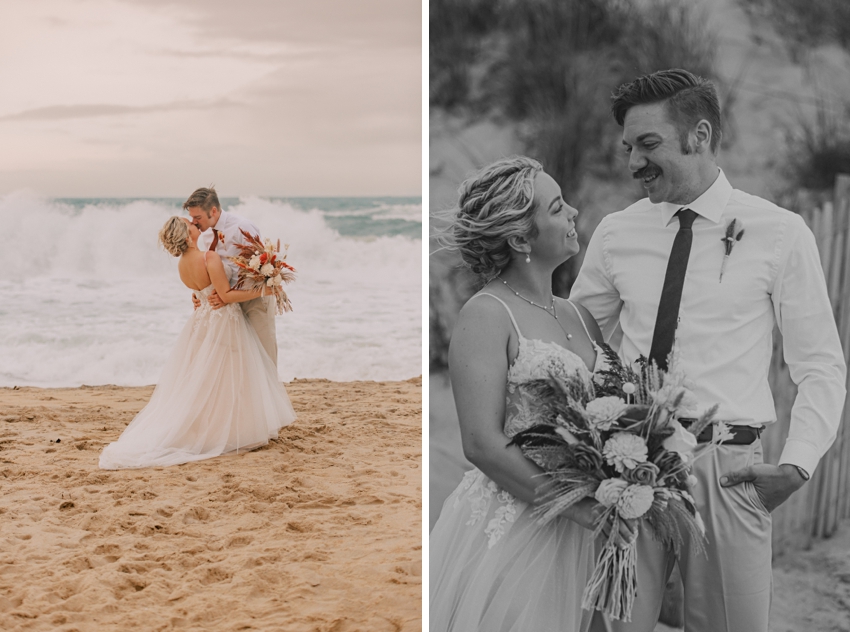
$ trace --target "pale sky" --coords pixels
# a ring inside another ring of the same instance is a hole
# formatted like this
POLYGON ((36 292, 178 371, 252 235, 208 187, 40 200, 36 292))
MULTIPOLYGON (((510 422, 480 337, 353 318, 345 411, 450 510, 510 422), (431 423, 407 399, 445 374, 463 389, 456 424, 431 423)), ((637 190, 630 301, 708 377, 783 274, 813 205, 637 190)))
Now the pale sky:
POLYGON ((195 188, 214 183, 221 196, 261 195, 269 196, 421 195, 421 0, 1 0, 0 47, 0 195, 23 189, 54 197, 188 196, 195 188))

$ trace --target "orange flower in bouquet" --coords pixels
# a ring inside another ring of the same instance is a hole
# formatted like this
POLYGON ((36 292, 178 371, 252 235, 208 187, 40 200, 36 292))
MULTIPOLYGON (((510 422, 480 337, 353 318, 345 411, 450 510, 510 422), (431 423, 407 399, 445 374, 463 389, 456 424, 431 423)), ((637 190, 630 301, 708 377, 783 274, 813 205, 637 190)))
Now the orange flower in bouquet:
POLYGON ((279 239, 276 244, 269 240, 262 241, 258 235, 252 235, 244 230, 240 229, 248 244, 236 244, 241 253, 235 257, 229 257, 239 269, 238 279, 233 289, 257 290, 261 289, 275 296, 277 313, 281 314, 292 310, 292 305, 282 286, 295 280, 295 269, 285 261, 289 244, 285 244, 282 254, 279 239))

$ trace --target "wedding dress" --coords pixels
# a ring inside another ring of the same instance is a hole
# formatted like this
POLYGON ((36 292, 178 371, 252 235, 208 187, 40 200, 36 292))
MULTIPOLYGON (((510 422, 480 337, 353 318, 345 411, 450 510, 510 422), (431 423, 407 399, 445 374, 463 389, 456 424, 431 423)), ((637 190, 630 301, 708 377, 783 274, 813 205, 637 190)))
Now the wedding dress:
MULTIPOLYGON (((581 597, 594 566, 594 544, 591 531, 564 517, 558 517, 543 526, 538 525, 532 506, 514 497, 477 469, 467 472, 460 484, 444 503, 440 516, 430 536, 430 632, 577 632, 589 626, 590 613, 581 609, 581 597)), ((519 339, 518 355, 509 368, 507 379, 508 394, 504 432, 508 439, 535 422, 521 404, 523 384, 553 373, 566 380, 578 380, 588 389, 593 376, 579 356, 555 343, 524 338, 509 307, 495 295, 481 293, 499 300, 507 310, 519 339)), ((602 354, 597 353, 597 369, 602 362, 602 354)))
POLYGON ((228 304, 217 310, 211 308, 207 298, 215 289, 212 285, 195 293, 202 305, 193 312, 178 339, 149 402, 130 423, 116 442, 109 444, 101 454, 99 464, 103 469, 131 468, 172 465, 245 451, 267 444, 269 439, 276 437, 279 429, 291 423, 296 416, 274 365, 237 304, 228 304))

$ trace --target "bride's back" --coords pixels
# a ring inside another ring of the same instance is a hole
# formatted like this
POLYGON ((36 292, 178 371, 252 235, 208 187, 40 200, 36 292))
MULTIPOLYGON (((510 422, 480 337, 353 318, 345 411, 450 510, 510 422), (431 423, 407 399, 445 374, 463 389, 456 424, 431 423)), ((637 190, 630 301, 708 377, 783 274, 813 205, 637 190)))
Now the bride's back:
POLYGON ((181 281, 189 288, 195 290, 202 290, 211 284, 211 280, 207 271, 205 260, 205 253, 197 250, 191 250, 184 253, 180 258, 178 266, 181 281))

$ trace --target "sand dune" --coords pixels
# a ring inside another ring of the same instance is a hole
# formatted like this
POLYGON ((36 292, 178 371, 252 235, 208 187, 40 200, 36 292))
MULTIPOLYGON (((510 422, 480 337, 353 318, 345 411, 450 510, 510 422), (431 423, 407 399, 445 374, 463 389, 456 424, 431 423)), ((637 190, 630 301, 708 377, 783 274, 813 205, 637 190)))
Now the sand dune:
POLYGON ((107 386, 72 389, 0 388, 0 630, 207 630, 368 631, 421 629, 421 378, 405 381, 336 383, 323 380, 298 380, 286 385, 299 419, 265 448, 239 456, 228 456, 175 467, 117 471, 100 471, 96 463, 102 446, 116 438, 150 396, 153 387, 128 388, 107 386))

